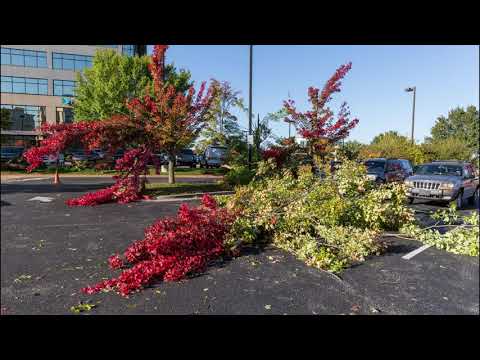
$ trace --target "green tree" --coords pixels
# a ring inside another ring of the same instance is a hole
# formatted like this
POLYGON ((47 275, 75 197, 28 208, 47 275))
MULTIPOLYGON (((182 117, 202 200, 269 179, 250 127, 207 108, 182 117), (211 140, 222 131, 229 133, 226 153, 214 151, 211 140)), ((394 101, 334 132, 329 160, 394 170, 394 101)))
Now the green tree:
POLYGON ((211 144, 227 146, 229 149, 237 147, 242 140, 243 134, 238 124, 238 117, 233 114, 233 110, 237 108, 244 110, 243 100, 240 96, 240 91, 235 91, 227 81, 222 82, 212 79, 212 85, 216 91, 214 100, 211 107, 205 116, 206 124, 200 135, 200 139, 196 144, 195 148, 198 153, 202 153, 211 144))
POLYGON ((479 114, 478 109, 472 105, 466 108, 466 110, 462 107, 458 107, 450 111, 449 112, 447 117, 443 116, 438 117, 436 122, 431 131, 431 138, 427 138, 427 142, 432 142, 438 140, 444 140, 451 137, 456 138, 466 143, 471 150, 478 149, 479 127, 479 114))
MULTIPOLYGON (((92 67, 77 75, 77 82, 76 95, 74 103, 74 115, 76 121, 83 120, 108 119, 115 114, 127 114, 126 100, 143 96, 147 85, 153 82, 148 68, 151 58, 147 56, 139 57, 132 57, 120 54, 112 50, 100 50, 95 53, 92 67)), ((177 71, 172 63, 165 67, 165 85, 173 84, 178 91, 185 92, 191 84, 190 79, 190 72, 183 70, 177 71)))
POLYGON ((412 144, 410 139, 405 136, 400 135, 394 131, 389 131, 376 136, 372 141, 370 145, 367 145, 361 148, 358 155, 363 159, 371 157, 377 157, 400 158, 409 160, 414 164, 419 164, 425 161, 425 156, 422 150, 422 147, 416 144, 412 144))
POLYGON ((427 161, 438 160, 462 160, 467 161, 471 159, 472 153, 471 148, 463 140, 453 137, 449 137, 444 139, 439 139, 422 144, 422 148, 425 155, 427 161))
POLYGON ((356 160, 359 156, 361 150, 365 145, 357 141, 348 141, 343 144, 339 147, 338 153, 339 155, 346 158, 350 160, 356 160))
POLYGON ((405 138, 405 137, 401 135, 396 131, 392 131, 392 130, 380 134, 376 136, 372 139, 371 144, 377 144, 386 141, 386 139, 390 139, 405 138))

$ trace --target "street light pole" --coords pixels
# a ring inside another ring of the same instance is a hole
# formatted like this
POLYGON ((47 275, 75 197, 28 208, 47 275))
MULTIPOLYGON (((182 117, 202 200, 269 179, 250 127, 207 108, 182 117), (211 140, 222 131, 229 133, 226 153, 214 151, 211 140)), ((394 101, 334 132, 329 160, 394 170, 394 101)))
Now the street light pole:
MULTIPOLYGON (((252 70, 253 64, 253 45, 250 45, 249 48, 250 59, 249 74, 249 135, 251 138, 252 132, 252 82, 253 68, 252 70)), ((252 145, 250 141, 248 141, 248 165, 249 169, 251 169, 252 157, 252 145)))
POLYGON ((414 137, 415 116, 415 111, 416 93, 416 86, 408 88, 404 91, 409 92, 413 92, 413 101, 412 118, 411 137, 411 141, 414 145, 415 142, 414 137))

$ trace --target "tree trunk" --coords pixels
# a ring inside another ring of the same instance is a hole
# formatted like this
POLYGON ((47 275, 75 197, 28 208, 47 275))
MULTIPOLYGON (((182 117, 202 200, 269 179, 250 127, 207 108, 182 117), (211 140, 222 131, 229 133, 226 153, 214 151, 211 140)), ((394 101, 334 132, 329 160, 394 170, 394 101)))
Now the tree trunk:
POLYGON ((175 172, 174 161, 174 155, 170 155, 169 157, 168 170, 168 180, 169 184, 174 184, 175 182, 175 175, 174 170, 175 172))

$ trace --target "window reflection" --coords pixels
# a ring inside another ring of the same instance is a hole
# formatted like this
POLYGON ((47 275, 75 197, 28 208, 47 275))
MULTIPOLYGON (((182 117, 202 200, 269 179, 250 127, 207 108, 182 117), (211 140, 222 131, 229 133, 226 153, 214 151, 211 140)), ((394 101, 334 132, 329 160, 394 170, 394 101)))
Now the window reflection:
POLYGON ((46 110, 44 106, 15 105, 3 104, 0 105, 2 114, 2 128, 9 130, 15 130, 32 131, 41 126, 46 120, 46 110), (4 120, 4 116, 9 116, 8 122, 4 120))

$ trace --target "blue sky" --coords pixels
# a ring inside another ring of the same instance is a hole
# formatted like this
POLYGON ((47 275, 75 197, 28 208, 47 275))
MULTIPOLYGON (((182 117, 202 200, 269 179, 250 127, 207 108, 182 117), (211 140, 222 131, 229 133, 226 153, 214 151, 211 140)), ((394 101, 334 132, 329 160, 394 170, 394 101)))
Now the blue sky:
MULTIPOLYGON (((395 130, 404 135, 409 135, 411 127, 412 94, 404 91, 406 87, 417 86, 415 137, 418 142, 428 135, 437 117, 457 106, 479 105, 479 46, 379 46, 354 45, 324 46, 261 45, 254 46, 253 89, 253 111, 262 117, 268 113, 279 110, 289 93, 300 109, 307 110, 307 90, 310 85, 321 88, 339 65, 352 61, 352 69, 343 81, 342 92, 335 95, 332 103, 333 109, 337 109, 340 102, 347 101, 353 117, 359 118, 360 122, 348 139, 368 142, 376 135, 384 131, 395 130)), ((215 79, 229 81, 235 89, 240 90, 248 105, 248 46, 236 45, 171 45, 167 53, 167 63, 174 62, 177 68, 189 69, 197 86, 203 80, 215 79)), ((288 124, 273 124, 274 133, 279 136, 288 136, 288 124)), ((247 114, 239 114, 241 128, 247 128, 247 114)))

